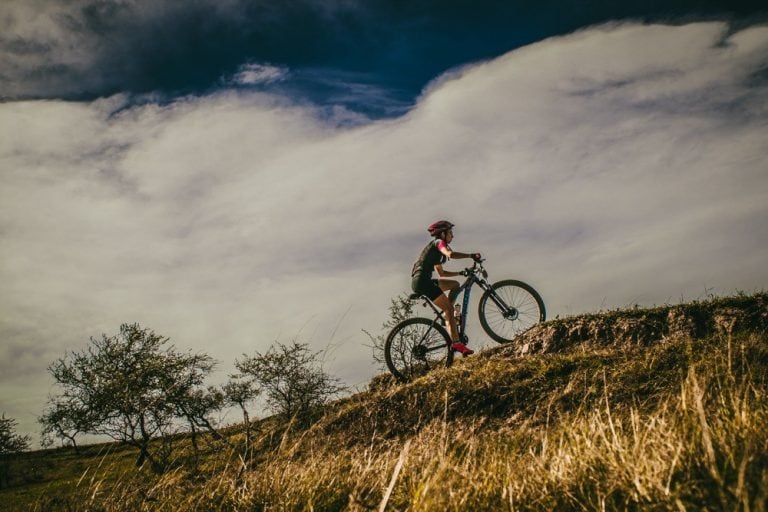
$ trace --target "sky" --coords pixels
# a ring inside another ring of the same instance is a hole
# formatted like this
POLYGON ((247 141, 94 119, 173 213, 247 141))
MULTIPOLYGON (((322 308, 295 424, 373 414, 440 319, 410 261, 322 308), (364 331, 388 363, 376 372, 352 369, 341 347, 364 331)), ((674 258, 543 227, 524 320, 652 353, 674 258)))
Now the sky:
MULTIPOLYGON (((117 334, 120 324, 137 322, 169 338, 177 349, 208 353, 220 362, 210 383, 224 382, 238 358, 296 338, 325 353, 325 370, 359 390, 378 372, 364 330, 379 334, 391 298, 409 291, 410 267, 428 238, 425 226, 443 217, 456 223, 454 250, 483 252, 491 280, 514 278, 533 284, 545 300, 550 318, 619 307, 656 305, 766 289, 768 273, 768 11, 756 2, 606 2, 594 0, 552 2, 299 0, 286 1, 195 0, 186 2, 67 0, 5 0, 0 7, 0 411, 19 421, 19 431, 38 439, 37 419, 54 387, 46 367, 67 352, 82 350, 92 337, 117 334)), ((490 346, 473 313, 468 335, 476 347, 490 346)), ((464 268, 458 260, 445 268, 464 268)))

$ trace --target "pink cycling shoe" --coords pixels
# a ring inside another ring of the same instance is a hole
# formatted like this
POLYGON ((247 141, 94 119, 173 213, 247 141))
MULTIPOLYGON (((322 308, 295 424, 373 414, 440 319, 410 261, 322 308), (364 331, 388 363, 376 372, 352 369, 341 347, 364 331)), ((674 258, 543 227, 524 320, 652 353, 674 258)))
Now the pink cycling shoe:
POLYGON ((461 353, 464 357, 468 356, 474 353, 474 351, 466 346, 464 343, 458 342, 456 342, 451 345, 451 348, 453 351, 461 353))

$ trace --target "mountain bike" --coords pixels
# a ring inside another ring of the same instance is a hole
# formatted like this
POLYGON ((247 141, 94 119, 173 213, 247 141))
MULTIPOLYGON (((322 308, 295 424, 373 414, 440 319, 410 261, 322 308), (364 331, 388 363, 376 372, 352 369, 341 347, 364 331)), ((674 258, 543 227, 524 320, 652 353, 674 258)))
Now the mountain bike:
MULTIPOLYGON (((472 267, 464 269, 460 274, 467 278, 460 287, 450 294, 454 301, 463 292, 463 299, 457 320, 460 340, 467 341, 465 332, 469 308, 470 291, 476 283, 484 292, 479 301, 478 312, 481 325, 490 338, 499 343, 508 343, 537 323, 545 321, 546 313, 544 302, 538 292, 528 284, 517 280, 503 280, 490 285, 488 275, 481 261, 476 261, 472 267)), ((451 348, 451 339, 445 327, 446 321, 443 311, 426 296, 414 293, 408 297, 412 300, 421 300, 432 309, 435 315, 433 319, 421 317, 409 318, 396 325, 388 335, 385 344, 385 359, 387 367, 398 380, 407 381, 424 374, 432 368, 451 366, 455 354, 451 348)))

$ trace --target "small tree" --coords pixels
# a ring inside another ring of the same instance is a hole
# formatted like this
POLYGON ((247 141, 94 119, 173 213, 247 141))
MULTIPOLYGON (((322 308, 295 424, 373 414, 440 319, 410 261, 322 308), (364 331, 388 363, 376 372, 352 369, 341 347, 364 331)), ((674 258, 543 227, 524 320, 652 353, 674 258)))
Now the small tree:
POLYGON ((49 398, 49 407, 41 419, 45 432, 72 439, 78 431, 104 436, 138 447, 140 453, 135 464, 141 467, 146 460, 155 472, 163 472, 169 460, 174 430, 178 418, 211 427, 205 416, 220 406, 221 400, 217 401, 201 390, 204 379, 214 368, 214 361, 206 354, 185 354, 164 346, 169 340, 135 324, 123 324, 117 336, 92 339, 89 347, 81 352, 72 352, 50 365, 49 370, 62 390, 61 395, 49 398), (161 442, 150 449, 150 441, 158 437, 161 442))
POLYGON ((375 362, 379 364, 382 371, 385 367, 385 355, 384 355, 386 339, 389 332, 399 323, 413 316, 413 311, 414 303, 406 294, 401 294, 392 299, 389 308, 389 316, 385 322, 381 326, 382 333, 376 336, 365 330, 362 331, 368 336, 371 341, 372 356, 375 362))
POLYGON ((308 345, 294 341, 287 345, 277 342, 263 354, 258 352, 253 356, 234 362, 242 374, 252 377, 265 393, 267 402, 273 411, 288 418, 304 416, 314 408, 323 405, 328 399, 347 389, 337 378, 331 377, 321 367, 320 352, 312 353, 308 345))
POLYGON ((244 458, 247 458, 251 440, 250 431, 250 417, 246 406, 260 395, 260 391, 257 387, 253 379, 243 374, 236 374, 231 376, 229 381, 222 386, 226 405, 239 406, 242 412, 245 430, 245 447, 244 458))
POLYGON ((15 419, 5 417, 5 412, 0 419, 0 489, 7 487, 10 475, 10 470, 8 458, 15 454, 29 449, 30 438, 26 435, 20 435, 16 433, 16 429, 17 423, 15 419))

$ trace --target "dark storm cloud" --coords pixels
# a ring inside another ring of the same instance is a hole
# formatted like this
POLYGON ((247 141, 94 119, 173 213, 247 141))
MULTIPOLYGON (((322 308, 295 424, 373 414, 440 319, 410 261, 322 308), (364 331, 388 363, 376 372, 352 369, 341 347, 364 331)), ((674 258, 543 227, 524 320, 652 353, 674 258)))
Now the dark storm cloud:
POLYGON ((293 95, 315 102, 347 105, 376 117, 399 114, 434 76, 456 65, 494 56, 533 41, 611 19, 655 20, 723 15, 739 19, 760 12, 756 2, 648 1, 644 2, 560 1, 537 3, 500 1, 394 0, 293 0, 288 2, 232 0, 192 0, 180 2, 77 0, 66 2, 47 0, 3 1, 0 12, 0 99, 42 98, 90 99, 119 92, 138 93, 156 92, 170 96, 208 92, 247 63, 264 63, 298 69, 280 86, 293 95), (339 89, 338 73, 356 74, 358 89, 339 89))

